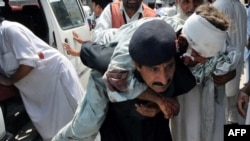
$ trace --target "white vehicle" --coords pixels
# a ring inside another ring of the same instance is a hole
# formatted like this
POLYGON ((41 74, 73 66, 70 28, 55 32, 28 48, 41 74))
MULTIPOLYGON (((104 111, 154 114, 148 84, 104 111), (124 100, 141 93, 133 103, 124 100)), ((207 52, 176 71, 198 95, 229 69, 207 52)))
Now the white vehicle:
MULTIPOLYGON (((9 0, 9 4, 4 4, 4 0, 0 0, 0 7, 1 15, 3 15, 6 20, 16 21, 21 23, 26 26, 33 31, 36 35, 49 44, 53 47, 57 49, 63 54, 71 61, 75 68, 84 87, 86 87, 89 71, 90 69, 82 64, 80 57, 75 57, 68 55, 66 51, 63 48, 62 43, 67 42, 73 47, 74 47, 80 51, 81 45, 74 40, 72 32, 74 31, 78 33, 82 38, 87 40, 90 39, 90 29, 88 24, 87 19, 88 14, 84 12, 83 6, 80 0, 9 0)), ((10 104, 17 103, 16 101, 10 98, 12 100, 0 101, 0 141, 6 141, 12 137, 22 141, 27 140, 27 141, 38 140, 35 134, 27 136, 27 132, 34 129, 29 119, 26 114, 22 115, 22 112, 19 111, 13 112, 12 108, 17 106, 10 106, 10 104), (8 115, 12 114, 12 111, 15 118, 22 118, 18 123, 23 123, 21 128, 17 125, 14 118, 10 120, 8 115), (10 129, 10 126, 13 126, 14 132, 7 131, 10 129), (25 133, 23 137, 20 136, 20 132, 25 133), (25 121, 23 117, 27 117, 25 121), (16 113, 20 113, 17 116, 16 113), (8 122, 6 125, 6 120, 8 122), (14 101, 11 103, 10 101, 14 101), (32 139, 32 135, 34 138, 32 139), (27 121, 28 125, 26 123, 27 121)), ((0 89, 0 94, 2 92, 0 89)), ((21 108, 17 109, 20 110, 21 108)))

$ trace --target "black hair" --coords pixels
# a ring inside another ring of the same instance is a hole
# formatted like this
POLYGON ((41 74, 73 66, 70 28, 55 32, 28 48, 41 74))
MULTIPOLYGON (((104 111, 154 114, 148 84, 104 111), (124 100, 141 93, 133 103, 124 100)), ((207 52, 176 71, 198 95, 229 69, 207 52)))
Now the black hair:
POLYGON ((92 3, 93 1, 96 5, 100 5, 103 10, 109 3, 113 2, 113 0, 92 0, 92 3))

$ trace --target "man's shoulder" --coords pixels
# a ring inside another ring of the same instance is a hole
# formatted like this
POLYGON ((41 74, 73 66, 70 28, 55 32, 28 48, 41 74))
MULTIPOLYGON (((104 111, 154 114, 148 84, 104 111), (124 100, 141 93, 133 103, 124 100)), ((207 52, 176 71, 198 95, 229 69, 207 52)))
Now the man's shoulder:
POLYGON ((165 22, 171 25, 175 32, 179 31, 183 26, 185 22, 184 20, 180 18, 176 15, 171 17, 165 16, 161 17, 165 22))

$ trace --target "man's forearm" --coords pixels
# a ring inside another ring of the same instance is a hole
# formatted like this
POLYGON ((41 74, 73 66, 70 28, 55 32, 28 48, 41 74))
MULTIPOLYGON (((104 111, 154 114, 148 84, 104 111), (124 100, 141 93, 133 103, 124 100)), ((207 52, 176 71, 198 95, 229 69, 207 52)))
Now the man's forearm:
POLYGON ((144 100, 152 102, 157 104, 158 105, 163 101, 161 96, 160 96, 148 88, 149 89, 147 89, 136 98, 138 98, 142 100, 144 100))
POLYGON ((32 71, 33 67, 24 65, 20 65, 16 72, 12 75, 10 77, 0 76, 0 84, 7 86, 9 86, 15 83, 20 80, 27 75, 32 71))

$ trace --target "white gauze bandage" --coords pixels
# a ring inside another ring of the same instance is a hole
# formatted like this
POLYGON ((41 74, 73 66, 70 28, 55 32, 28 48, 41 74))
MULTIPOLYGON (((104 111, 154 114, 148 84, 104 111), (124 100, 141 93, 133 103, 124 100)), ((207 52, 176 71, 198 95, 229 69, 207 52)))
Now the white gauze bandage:
POLYGON ((220 50, 221 52, 221 50, 225 43, 227 33, 217 28, 206 20, 206 19, 194 13, 186 20, 182 30, 182 32, 186 38, 188 42, 190 47, 196 51, 202 56, 208 58, 206 57, 211 57, 217 55, 220 50))

